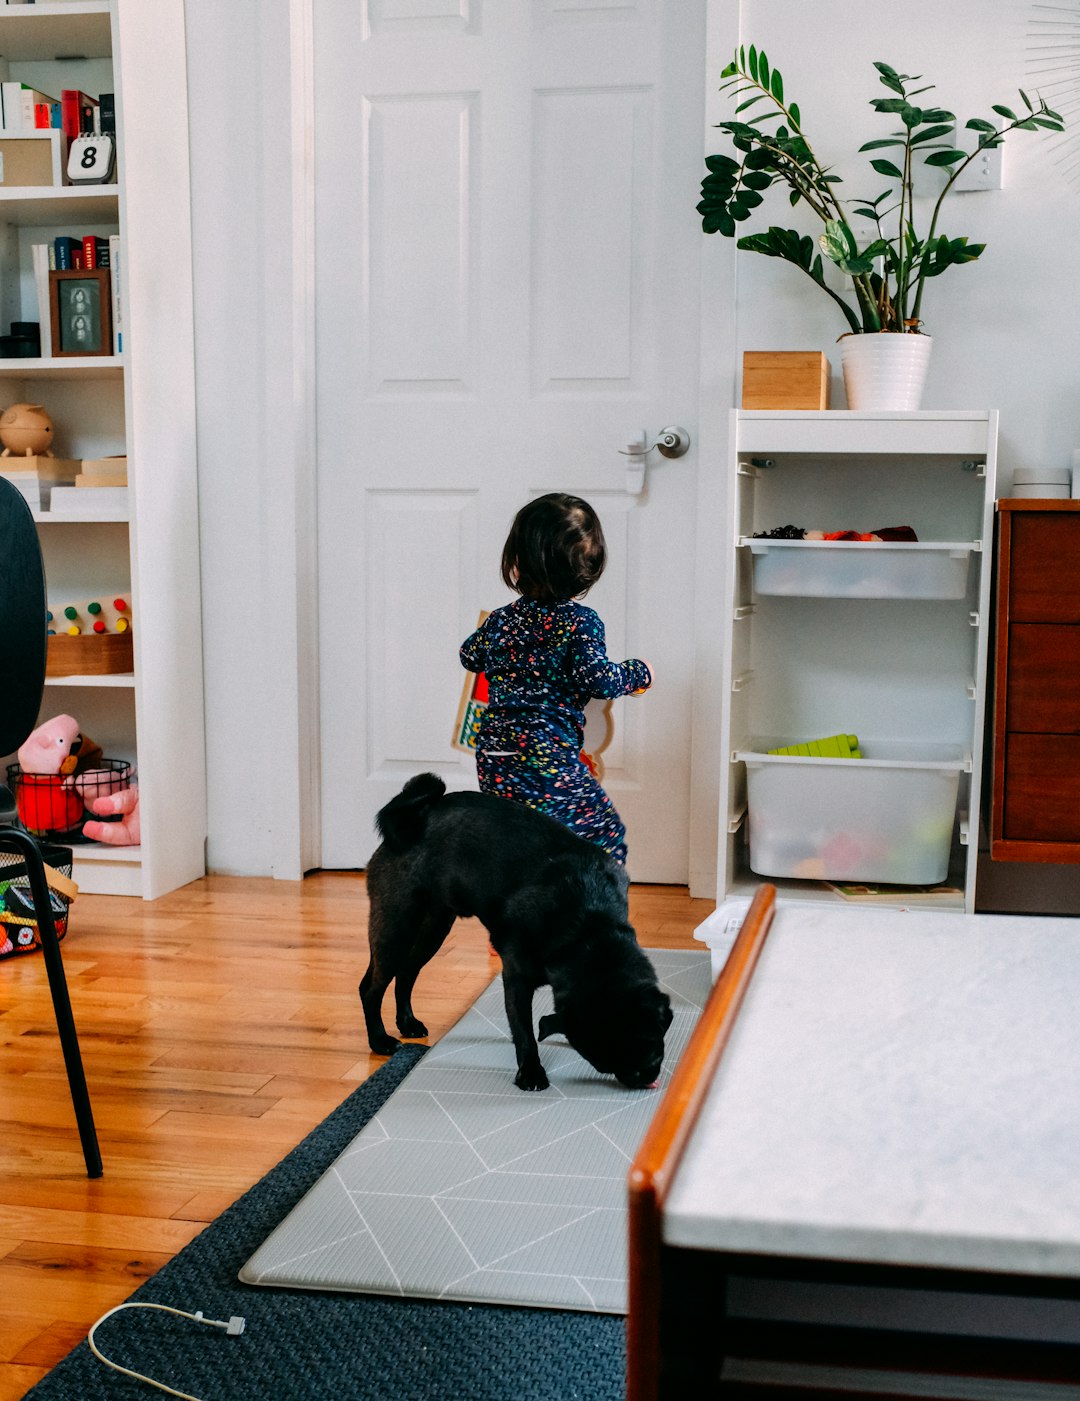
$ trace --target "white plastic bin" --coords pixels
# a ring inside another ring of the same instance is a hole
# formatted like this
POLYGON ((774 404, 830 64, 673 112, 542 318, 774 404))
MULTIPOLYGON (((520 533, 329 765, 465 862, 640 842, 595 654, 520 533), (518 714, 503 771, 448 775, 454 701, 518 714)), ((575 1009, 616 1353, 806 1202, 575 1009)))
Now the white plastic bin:
POLYGON ((755 589, 758 594, 821 597, 924 599, 956 599, 966 596, 969 559, 975 546, 970 542, 889 542, 774 540, 744 537, 741 542, 752 551, 755 589))
POLYGON ((960 774, 968 763, 957 749, 874 744, 863 742, 863 759, 829 759, 771 755, 756 749, 738 751, 734 757, 746 764, 747 778, 750 862, 751 871, 763 876, 922 885, 939 883, 947 877, 960 774))

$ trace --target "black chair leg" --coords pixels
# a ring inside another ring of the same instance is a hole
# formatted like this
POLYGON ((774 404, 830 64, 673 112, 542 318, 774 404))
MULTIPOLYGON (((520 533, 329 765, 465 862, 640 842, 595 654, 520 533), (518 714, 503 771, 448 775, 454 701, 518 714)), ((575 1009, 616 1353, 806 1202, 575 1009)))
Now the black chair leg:
POLYGON ((49 894, 42 856, 32 837, 17 828, 8 828, 3 833, 3 842, 15 846, 25 861, 64 1060, 88 1177, 102 1177, 103 1168, 92 1111, 49 894))

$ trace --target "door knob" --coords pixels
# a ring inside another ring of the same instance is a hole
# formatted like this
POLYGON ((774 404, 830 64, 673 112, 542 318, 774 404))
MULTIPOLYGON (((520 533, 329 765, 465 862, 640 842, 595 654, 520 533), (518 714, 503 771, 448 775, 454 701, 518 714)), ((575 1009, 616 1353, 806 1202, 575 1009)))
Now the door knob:
POLYGON ((656 441, 649 445, 646 433, 638 433, 624 446, 618 448, 619 452, 627 457, 627 492, 638 496, 644 488, 645 462, 646 455, 655 449, 668 459, 684 456, 690 445, 690 437, 686 430, 678 426, 669 426, 661 429, 656 441))

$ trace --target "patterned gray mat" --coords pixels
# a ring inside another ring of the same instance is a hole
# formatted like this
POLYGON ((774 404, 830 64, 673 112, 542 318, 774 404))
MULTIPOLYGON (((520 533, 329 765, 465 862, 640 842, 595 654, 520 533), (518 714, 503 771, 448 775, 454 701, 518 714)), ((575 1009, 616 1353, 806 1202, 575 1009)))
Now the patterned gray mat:
MULTIPOLYGON (((674 1018, 667 1035, 660 1090, 631 1091, 593 1070, 557 1035, 542 1043, 541 1056, 552 1085, 544 1092, 524 1093, 512 1085, 516 1066, 503 1008, 501 979, 495 980, 460 1021, 434 1046, 385 1104, 239 1271, 245 1284, 620 1313, 627 1311, 626 1182, 628 1167, 711 989, 708 952, 648 950, 661 984, 671 997, 674 1018)), ((552 1009, 546 988, 536 996, 536 1017, 552 1009)))

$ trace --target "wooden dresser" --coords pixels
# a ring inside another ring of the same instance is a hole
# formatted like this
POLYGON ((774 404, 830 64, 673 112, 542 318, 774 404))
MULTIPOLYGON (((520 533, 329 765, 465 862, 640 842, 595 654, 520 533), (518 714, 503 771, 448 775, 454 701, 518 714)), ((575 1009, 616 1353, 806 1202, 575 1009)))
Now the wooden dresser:
POLYGON ((1080 863, 1080 500, 1014 499, 999 501, 992 814, 990 856, 995 861, 1080 863))

